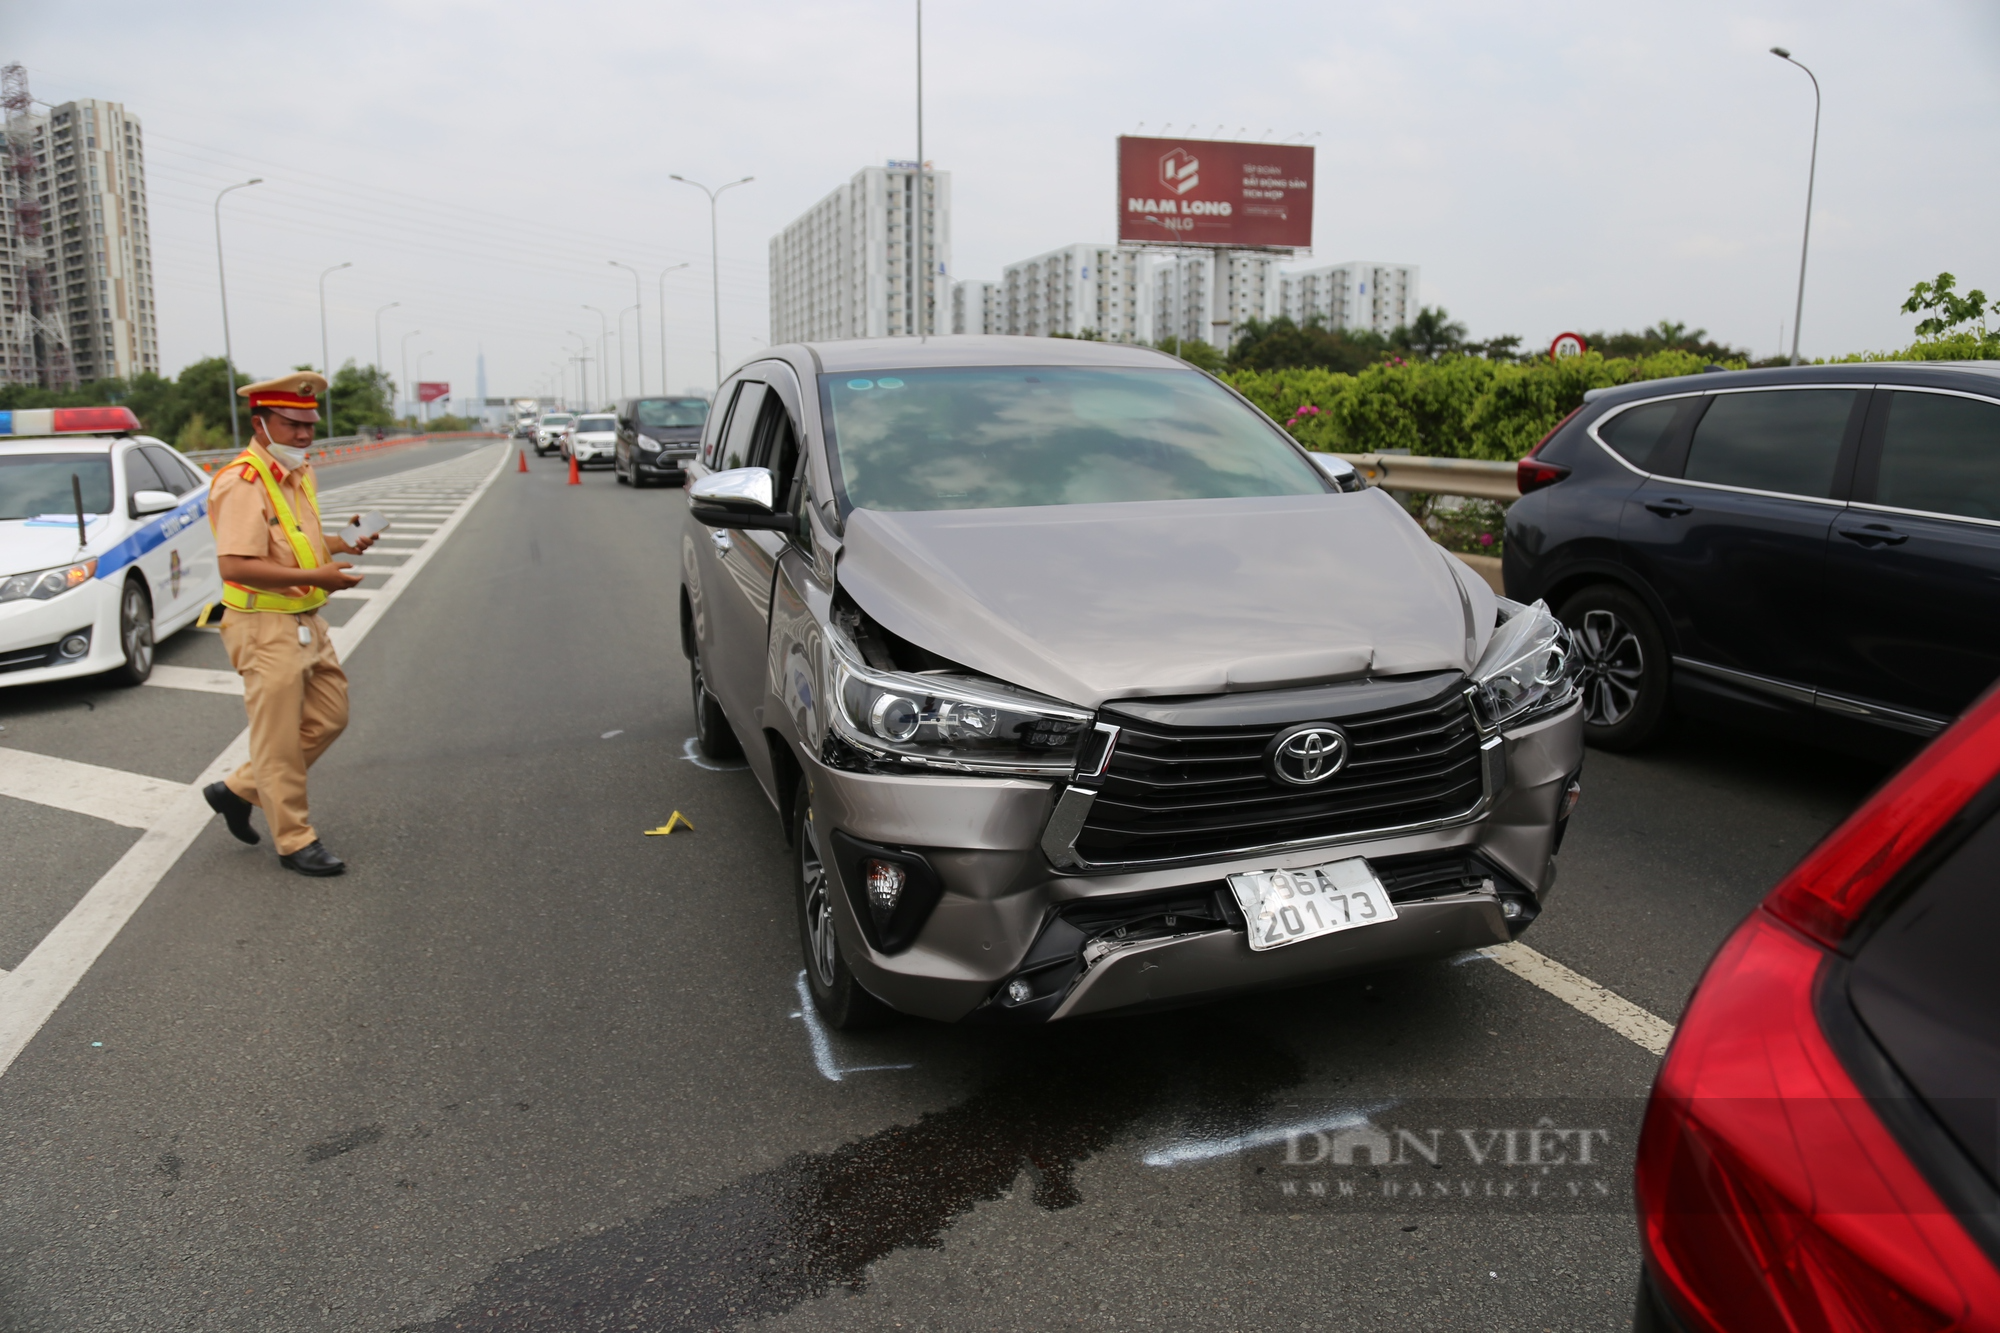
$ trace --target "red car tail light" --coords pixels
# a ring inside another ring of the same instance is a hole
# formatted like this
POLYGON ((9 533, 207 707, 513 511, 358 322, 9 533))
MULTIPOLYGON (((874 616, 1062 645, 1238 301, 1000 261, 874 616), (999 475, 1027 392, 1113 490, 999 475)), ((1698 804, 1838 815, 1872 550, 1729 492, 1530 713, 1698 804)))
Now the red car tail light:
POLYGON ((1582 410, 1580 406, 1571 411, 1537 442, 1527 455, 1517 462, 1517 488, 1520 494, 1525 495, 1559 481, 1568 476, 1571 468, 1539 461, 1536 457, 1542 448, 1582 410))
POLYGON ((2000 1330, 2000 1274, 1914 1165, 1842 1065, 1819 1022, 1816 991, 1835 946, 1882 886, 2000 770, 2000 690, 1986 697, 1816 848, 1725 943, 1695 991, 1656 1082, 1638 1149, 1635 1185, 1648 1264, 1671 1307, 1699 1330, 2000 1330))

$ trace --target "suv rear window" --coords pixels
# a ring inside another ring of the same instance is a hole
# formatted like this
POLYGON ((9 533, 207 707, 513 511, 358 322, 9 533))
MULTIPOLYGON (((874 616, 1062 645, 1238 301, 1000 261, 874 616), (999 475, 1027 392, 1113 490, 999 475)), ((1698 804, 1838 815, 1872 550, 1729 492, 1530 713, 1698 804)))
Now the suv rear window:
POLYGON ((1806 389, 1718 394, 1695 428, 1683 476, 1690 480, 1763 491, 1813 497, 1830 496, 1837 460, 1857 391, 1853 389, 1806 389))
POLYGON ((1665 441, 1677 416, 1690 400, 1686 398, 1673 398, 1634 406, 1600 423, 1595 430, 1599 438, 1632 465, 1643 470, 1652 470, 1655 449, 1665 441))
POLYGON ((1197 371, 1111 368, 983 367, 830 374, 819 377, 829 435, 847 501, 854 507, 891 511, 946 510, 1203 498, 1323 494, 1330 489, 1318 472, 1268 420, 1197 371))
POLYGON ((1875 503, 1901 508, 1987 519, 2000 519, 2000 404, 1941 394, 1899 391, 1891 395, 1876 485, 1875 503))

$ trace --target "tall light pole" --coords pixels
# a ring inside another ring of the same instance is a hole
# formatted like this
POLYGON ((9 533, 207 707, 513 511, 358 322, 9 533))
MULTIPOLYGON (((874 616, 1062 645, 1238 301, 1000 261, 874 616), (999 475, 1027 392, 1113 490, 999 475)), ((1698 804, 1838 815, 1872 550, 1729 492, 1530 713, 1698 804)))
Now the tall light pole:
POLYGON ((722 366, 719 303, 719 249, 716 201, 720 194, 739 185, 751 182, 755 177, 746 177, 715 189, 678 175, 671 175, 671 179, 694 186, 708 195, 711 205, 711 258, 714 319, 714 338, 716 387, 719 393, 722 381, 722 366))
POLYGON ((608 398, 608 323, 606 315, 599 308, 586 304, 581 307, 597 315, 600 321, 600 398, 608 398))
MULTIPOLYGON (((420 352, 416 363, 417 367, 416 372, 417 378, 421 380, 422 364, 425 358, 432 354, 432 350, 428 349, 420 352)), ((427 422, 428 416, 428 405, 423 403, 419 400, 415 405, 415 409, 421 416, 423 420, 427 422)))
POLYGON ((322 368, 329 385, 326 402, 327 410, 326 414, 328 439, 332 437, 332 418, 331 385, 333 375, 330 360, 327 326, 325 291, 325 280, 330 274, 353 266, 351 262, 345 262, 324 270, 319 278, 320 313, 322 328, 322 368))
MULTIPOLYGON (((671 394, 667 371, 667 363, 664 280, 668 273, 687 268, 690 264, 684 263, 669 267, 661 272, 658 279, 659 295, 659 307, 660 356, 662 368, 662 394, 671 394)), ((643 392, 643 373, 641 392, 643 392)))
POLYGON ((228 388, 227 392, 234 447, 241 448, 241 443, 233 369, 233 352, 230 335, 220 220, 220 205, 224 196, 234 191, 261 183, 263 178, 254 179, 227 187, 216 195, 214 208, 218 261, 218 279, 221 301, 223 330, 225 337, 225 366, 228 388))
MULTIPOLYGON (((642 312, 641 317, 635 321, 636 355, 638 368, 639 392, 642 397, 645 393, 642 312)), ((613 266, 623 268, 632 274, 635 285, 635 305, 642 305, 642 293, 640 275, 636 269, 629 265, 614 260, 608 262, 613 266)), ((621 351, 621 397, 624 396, 623 373, 624 360, 621 351)), ((621 317, 621 337, 622 335, 622 315, 621 317)))
MULTIPOLYGON (((579 399, 587 403, 590 397, 588 386, 588 367, 590 360, 588 356, 588 338, 575 331, 566 331, 568 336, 578 338, 580 346, 580 354, 572 358, 578 365, 579 399)), ((577 410, 589 410, 585 408, 577 410)))
POLYGON ((927 333, 931 284, 931 266, 925 242, 928 234, 927 217, 928 195, 925 188, 927 175, 924 153, 923 114, 923 79, 922 0, 915 0, 916 74, 916 133, 917 155, 915 182, 917 193, 916 203, 912 213, 915 236, 913 241, 915 260, 921 272, 918 288, 915 334, 922 338, 927 333))
POLYGON ((408 363, 407 343, 410 338, 421 334, 422 330, 413 330, 403 335, 400 349, 403 378, 400 388, 402 392, 407 393, 411 391, 410 381, 408 375, 408 363))
POLYGON ((1804 230, 1802 241, 1800 273, 1793 325, 1794 333, 1791 361, 1793 365, 1800 364, 1800 319, 1802 315, 1803 293, 1809 244, 1813 192, 1816 178, 1816 159, 1821 103, 1820 88, 1811 70, 1793 58, 1788 50, 1774 45, 1770 52, 1806 72, 1812 83, 1815 96, 1815 111, 1804 230))
POLYGON ((375 369, 380 373, 383 360, 381 326, 381 315, 390 309, 399 308, 400 302, 392 302, 379 308, 375 313, 375 369))

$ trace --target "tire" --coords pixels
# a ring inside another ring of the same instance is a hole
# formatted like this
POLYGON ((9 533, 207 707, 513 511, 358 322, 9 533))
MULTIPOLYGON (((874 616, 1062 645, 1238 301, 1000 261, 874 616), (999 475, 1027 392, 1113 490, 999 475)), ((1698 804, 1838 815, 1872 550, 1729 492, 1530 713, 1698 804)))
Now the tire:
POLYGON ((614 454, 612 466, 616 480, 620 484, 634 484, 634 479, 628 476, 624 470, 620 467, 614 454))
POLYGON ((143 582, 136 577, 127 579, 120 597, 120 644, 125 660, 109 674, 119 683, 134 686, 142 685, 149 678, 154 662, 155 651, 153 609, 150 596, 143 582))
POLYGON ((1615 752, 1638 749, 1656 738, 1669 718, 1670 662, 1663 637, 1651 613, 1636 595, 1614 584, 1600 582, 1573 595, 1563 604, 1558 617, 1572 632, 1582 688, 1585 739, 1593 747, 1615 752))
POLYGON ((889 1020, 895 1012, 871 995, 860 984, 845 960, 833 919, 832 896, 836 891, 822 856, 820 834, 812 815, 810 785, 801 777, 795 794, 793 839, 794 897, 797 909, 804 969, 814 1008, 829 1027, 840 1031, 878 1026, 889 1020))
POLYGON ((704 756, 718 762, 733 760, 742 756, 741 745, 715 696, 707 689, 704 669, 698 654, 689 663, 697 745, 704 756))

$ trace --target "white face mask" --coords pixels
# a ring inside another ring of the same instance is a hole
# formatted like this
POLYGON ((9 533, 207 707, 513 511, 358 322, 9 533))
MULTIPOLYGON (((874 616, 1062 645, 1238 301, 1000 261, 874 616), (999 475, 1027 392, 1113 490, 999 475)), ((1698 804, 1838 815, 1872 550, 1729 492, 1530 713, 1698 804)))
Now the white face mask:
POLYGON ((306 462, 306 450, 276 443, 269 437, 268 428, 260 436, 260 440, 275 460, 288 470, 295 470, 306 462))

